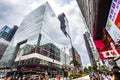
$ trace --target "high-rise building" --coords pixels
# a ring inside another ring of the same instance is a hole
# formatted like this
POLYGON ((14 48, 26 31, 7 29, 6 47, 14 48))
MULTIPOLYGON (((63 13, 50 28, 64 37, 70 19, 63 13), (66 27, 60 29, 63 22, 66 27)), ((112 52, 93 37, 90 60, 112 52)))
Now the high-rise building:
POLYGON ((13 37, 18 28, 16 25, 12 28, 8 27, 9 26, 4 26, 0 31, 0 38, 2 38, 8 41, 12 41, 11 40, 13 37))
POLYGON ((73 54, 72 53, 74 52, 75 60, 79 62, 81 64, 82 64, 80 55, 74 47, 73 48, 72 50, 72 48, 69 50, 71 58, 72 56, 73 58, 73 54), (72 51, 73 49, 74 51, 72 51))
POLYGON ((84 19, 89 31, 93 38, 93 39, 98 40, 102 39, 103 30, 106 24, 106 22, 108 15, 110 7, 112 0, 77 0, 77 2, 82 13, 83 17, 83 19, 84 19))
POLYGON ((60 50, 60 47, 57 46, 63 42, 68 40, 65 36, 60 29, 59 21, 49 4, 48 2, 45 3, 41 5, 41 6, 34 10, 26 16, 25 17, 19 27, 15 34, 13 39, 11 40, 10 44, 4 54, 1 60, 0 61, 0 67, 4 67, 3 66, 2 64, 6 63, 5 67, 9 67, 10 69, 11 65, 13 68, 14 66, 20 69, 30 69, 30 68, 43 71, 48 70, 46 69, 52 70, 51 73, 54 70, 62 68, 63 62, 62 64, 60 55, 62 54, 60 50))
POLYGON ((18 28, 19 27, 15 25, 10 31, 6 39, 7 41, 11 41, 11 40, 13 37, 18 28))
POLYGON ((10 27, 6 26, 4 26, 0 31, 0 60, 2 56, 3 55, 8 45, 9 45, 9 41, 11 40, 15 33, 17 29, 15 28, 17 27, 15 27, 11 29, 10 27))
MULTIPOLYGON (((73 58, 74 55, 74 60, 76 60, 79 63, 79 67, 76 67, 76 65, 74 65, 74 63, 72 63, 73 65, 75 66, 75 69, 74 68, 75 72, 79 73, 79 72, 82 72, 84 70, 82 69, 82 62, 81 62, 81 57, 80 55, 74 47, 72 47, 71 49, 69 49, 70 56, 73 58), (75 54, 73 55, 73 54, 75 54)), ((73 59, 72 60, 73 61, 73 59)), ((71 63, 71 62, 70 63, 71 63)))
POLYGON ((0 38, 0 60, 1 58, 4 53, 6 49, 9 44, 9 42, 2 38, 0 38))
POLYGON ((4 26, 0 31, 0 38, 2 38, 6 40, 8 35, 9 35, 11 28, 7 26, 4 26))
POLYGON ((96 62, 97 61, 99 60, 99 56, 96 49, 94 44, 93 43, 91 36, 87 31, 85 34, 83 34, 86 46, 89 57, 91 65, 95 67, 97 67, 96 62))

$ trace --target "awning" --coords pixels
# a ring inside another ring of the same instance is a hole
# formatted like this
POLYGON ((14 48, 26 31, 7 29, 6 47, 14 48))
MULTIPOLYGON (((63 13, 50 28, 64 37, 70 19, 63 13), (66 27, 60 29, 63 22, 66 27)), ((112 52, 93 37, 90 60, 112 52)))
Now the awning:
POLYGON ((101 48, 105 47, 105 45, 103 41, 101 40, 94 40, 94 41, 96 48, 101 48))
POLYGON ((105 47, 105 45, 103 41, 101 40, 94 40, 94 43, 97 49, 101 60, 104 60, 105 58, 103 54, 102 53, 102 52, 107 50, 105 47))

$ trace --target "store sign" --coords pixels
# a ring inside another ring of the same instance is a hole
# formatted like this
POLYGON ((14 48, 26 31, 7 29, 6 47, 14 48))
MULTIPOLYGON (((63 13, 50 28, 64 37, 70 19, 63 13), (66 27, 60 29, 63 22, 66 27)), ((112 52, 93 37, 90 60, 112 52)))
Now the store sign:
POLYGON ((113 2, 112 2, 109 14, 108 19, 106 25, 106 27, 105 27, 108 32, 114 41, 115 43, 119 37, 120 39, 120 0, 113 0, 113 2))
POLYGON ((108 51, 103 51, 102 53, 105 58, 116 57, 120 55, 116 50, 110 50, 108 51))

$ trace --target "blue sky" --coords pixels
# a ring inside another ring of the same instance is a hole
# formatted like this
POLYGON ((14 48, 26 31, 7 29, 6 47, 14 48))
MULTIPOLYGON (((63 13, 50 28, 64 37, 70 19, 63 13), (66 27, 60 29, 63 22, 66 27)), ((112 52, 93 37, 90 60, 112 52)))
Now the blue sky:
MULTIPOLYGON (((89 63, 89 59, 85 45, 84 38, 83 40, 83 35, 86 30, 86 24, 85 26, 84 22, 82 18, 82 15, 75 0, 47 0, 48 2, 49 2, 51 6, 56 14, 57 15, 58 15, 63 12, 65 13, 67 18, 69 22, 69 25, 70 33, 74 47, 76 48, 81 57, 83 66, 85 66, 89 63)), ((0 0, 0 27, 4 27, 2 26, 7 25, 11 27, 14 25, 18 25, 19 26, 25 15, 26 15, 34 9, 41 5, 43 2, 47 1, 45 0, 0 0)))

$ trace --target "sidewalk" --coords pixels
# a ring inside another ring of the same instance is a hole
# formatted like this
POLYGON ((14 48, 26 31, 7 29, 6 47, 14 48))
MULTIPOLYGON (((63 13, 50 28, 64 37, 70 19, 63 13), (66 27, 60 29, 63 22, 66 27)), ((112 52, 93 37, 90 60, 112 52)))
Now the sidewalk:
MULTIPOLYGON (((89 75, 85 76, 80 78, 72 79, 71 80, 90 80, 89 75)), ((66 78, 68 79, 62 77, 60 80, 69 80, 71 79, 66 78)), ((51 80, 57 80, 54 78, 50 78, 52 79, 48 79, 51 80)))
POLYGON ((75 79, 72 80, 90 80, 89 75, 79 78, 75 79))
MULTIPOLYGON (((70 80, 62 77, 61 77, 61 79, 59 80, 70 80)), ((48 80, 56 80, 56 78, 51 78, 48 80)))

